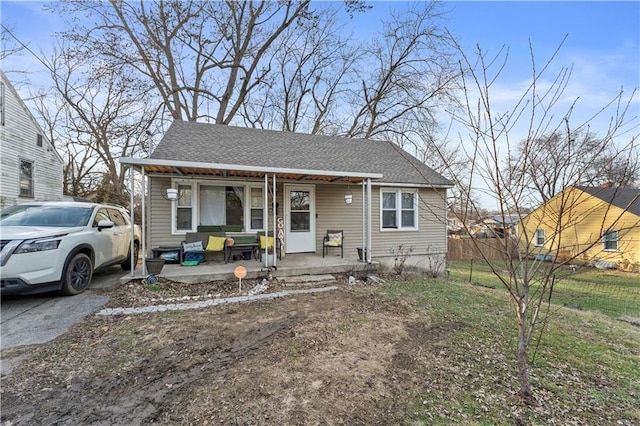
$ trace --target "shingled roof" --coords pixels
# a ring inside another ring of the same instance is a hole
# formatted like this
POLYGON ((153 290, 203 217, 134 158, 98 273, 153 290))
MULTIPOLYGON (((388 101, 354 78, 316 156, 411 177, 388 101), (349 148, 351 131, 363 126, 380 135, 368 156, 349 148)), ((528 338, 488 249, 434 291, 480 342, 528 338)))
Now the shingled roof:
POLYGON ((445 178, 393 143, 373 140, 323 136, 204 123, 179 121, 174 121, 150 157, 155 160, 238 165, 242 166, 317 171, 326 171, 360 173, 378 173, 384 175, 378 182, 431 185, 441 187, 451 186, 452 182, 445 178))
POLYGON ((603 201, 625 210, 634 214, 640 217, 640 189, 628 188, 602 187, 598 187, 576 186, 576 188, 593 196, 603 201))

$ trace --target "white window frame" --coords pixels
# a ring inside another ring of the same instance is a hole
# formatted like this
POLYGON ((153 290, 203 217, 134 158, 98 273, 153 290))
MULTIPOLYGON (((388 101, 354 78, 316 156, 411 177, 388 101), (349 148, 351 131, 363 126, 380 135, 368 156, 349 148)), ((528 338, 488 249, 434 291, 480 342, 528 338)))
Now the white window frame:
POLYGON ((603 251, 614 252, 619 251, 619 231, 615 230, 611 230, 611 231, 604 233, 602 237, 602 245, 603 251), (615 248, 608 248, 606 243, 615 243, 615 248), (615 238, 611 238, 611 237, 615 235, 615 238))
POLYGON ((198 194, 197 188, 198 188, 197 182, 191 181, 175 180, 171 182, 171 187, 179 190, 179 186, 190 186, 192 195, 191 200, 191 206, 180 206, 180 193, 178 193, 178 200, 171 202, 171 231, 173 235, 183 235, 189 232, 195 232, 197 228, 197 212, 198 200, 197 202, 198 194), (177 229, 177 211, 179 207, 186 208, 191 208, 191 222, 192 226, 191 229, 177 229))
POLYGON ((545 233, 546 234, 544 229, 536 229, 534 235, 534 245, 537 247, 542 247, 545 245, 546 237, 545 233), (540 238, 541 235, 542 239, 542 243, 539 242, 540 238))
POLYGON ((264 208, 265 210, 264 201, 264 184, 249 184, 245 186, 245 224, 244 228, 249 231, 252 232, 264 231, 264 226, 261 228, 252 228, 251 219, 252 221, 251 213, 253 209, 251 203, 251 193, 252 189, 260 189, 262 193, 261 198, 263 205, 261 209, 262 211, 262 217, 264 222, 264 208))
POLYGON ((418 202, 419 198, 417 189, 403 188, 381 188, 379 197, 380 203, 379 209, 380 231, 385 232, 412 231, 418 231, 419 229, 418 216, 419 218, 418 209, 418 202), (396 227, 390 228, 385 228, 383 222, 383 212, 391 209, 383 209, 384 204, 383 199, 385 193, 391 193, 395 194, 396 227), (413 195, 413 204, 414 226, 402 226, 402 194, 409 194, 409 193, 413 195))
MULTIPOLYGON (((209 180, 190 180, 174 179, 171 183, 171 188, 179 189, 179 185, 190 186, 192 194, 191 203, 190 207, 192 212, 191 220, 192 224, 192 229, 177 229, 177 210, 179 207, 179 199, 172 203, 171 210, 171 231, 172 235, 183 235, 189 232, 196 232, 200 219, 199 215, 200 207, 200 185, 221 186, 235 186, 244 188, 244 219, 243 228, 249 232, 265 231, 263 228, 257 229, 251 227, 251 188, 260 188, 264 195, 264 185, 260 183, 254 182, 248 183, 244 182, 209 180)), ((187 208, 187 205, 182 207, 187 208)))

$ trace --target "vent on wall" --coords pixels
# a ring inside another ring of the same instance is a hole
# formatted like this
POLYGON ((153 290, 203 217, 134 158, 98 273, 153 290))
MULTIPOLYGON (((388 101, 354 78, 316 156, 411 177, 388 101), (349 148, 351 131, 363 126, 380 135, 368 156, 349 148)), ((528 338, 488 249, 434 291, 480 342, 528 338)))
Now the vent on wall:
POLYGON ((37 137, 37 145, 38 147, 42 147, 43 145, 43 136, 40 134, 38 134, 37 137))

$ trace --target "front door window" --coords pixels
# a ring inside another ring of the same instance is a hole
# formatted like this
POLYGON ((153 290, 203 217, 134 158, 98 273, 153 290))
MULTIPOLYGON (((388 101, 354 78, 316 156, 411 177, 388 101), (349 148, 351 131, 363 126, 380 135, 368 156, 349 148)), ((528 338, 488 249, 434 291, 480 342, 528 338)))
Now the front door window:
POLYGON ((290 191, 290 227, 291 232, 308 232, 310 229, 310 193, 307 191, 290 191))

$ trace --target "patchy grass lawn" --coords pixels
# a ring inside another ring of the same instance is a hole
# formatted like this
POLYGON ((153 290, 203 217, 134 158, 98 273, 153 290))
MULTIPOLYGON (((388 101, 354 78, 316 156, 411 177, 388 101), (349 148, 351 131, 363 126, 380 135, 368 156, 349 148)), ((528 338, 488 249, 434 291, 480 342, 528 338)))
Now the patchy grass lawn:
POLYGON ((630 425, 640 424, 640 328, 597 313, 565 309, 555 312, 533 357, 531 375, 536 402, 527 406, 516 396, 518 387, 514 354, 516 329, 506 292, 455 281, 421 279, 375 286, 340 286, 340 291, 192 311, 112 317, 92 317, 49 344, 20 349, 31 357, 2 380, 2 424, 348 424, 352 425, 425 424, 573 424, 630 425))
MULTIPOLYGON (((559 306, 565 306, 573 309, 584 310, 602 313, 616 319, 621 319, 640 324, 640 274, 613 270, 605 270, 587 267, 581 267, 574 271, 567 267, 556 273, 557 280, 553 290, 552 303, 559 306)), ((487 264, 481 261, 469 262, 457 261, 449 263, 450 278, 457 281, 466 282, 497 289, 503 288, 487 264)), ((507 268, 496 261, 497 269, 508 277, 507 268)), ((549 267, 549 263, 542 263, 541 268, 549 267)))

